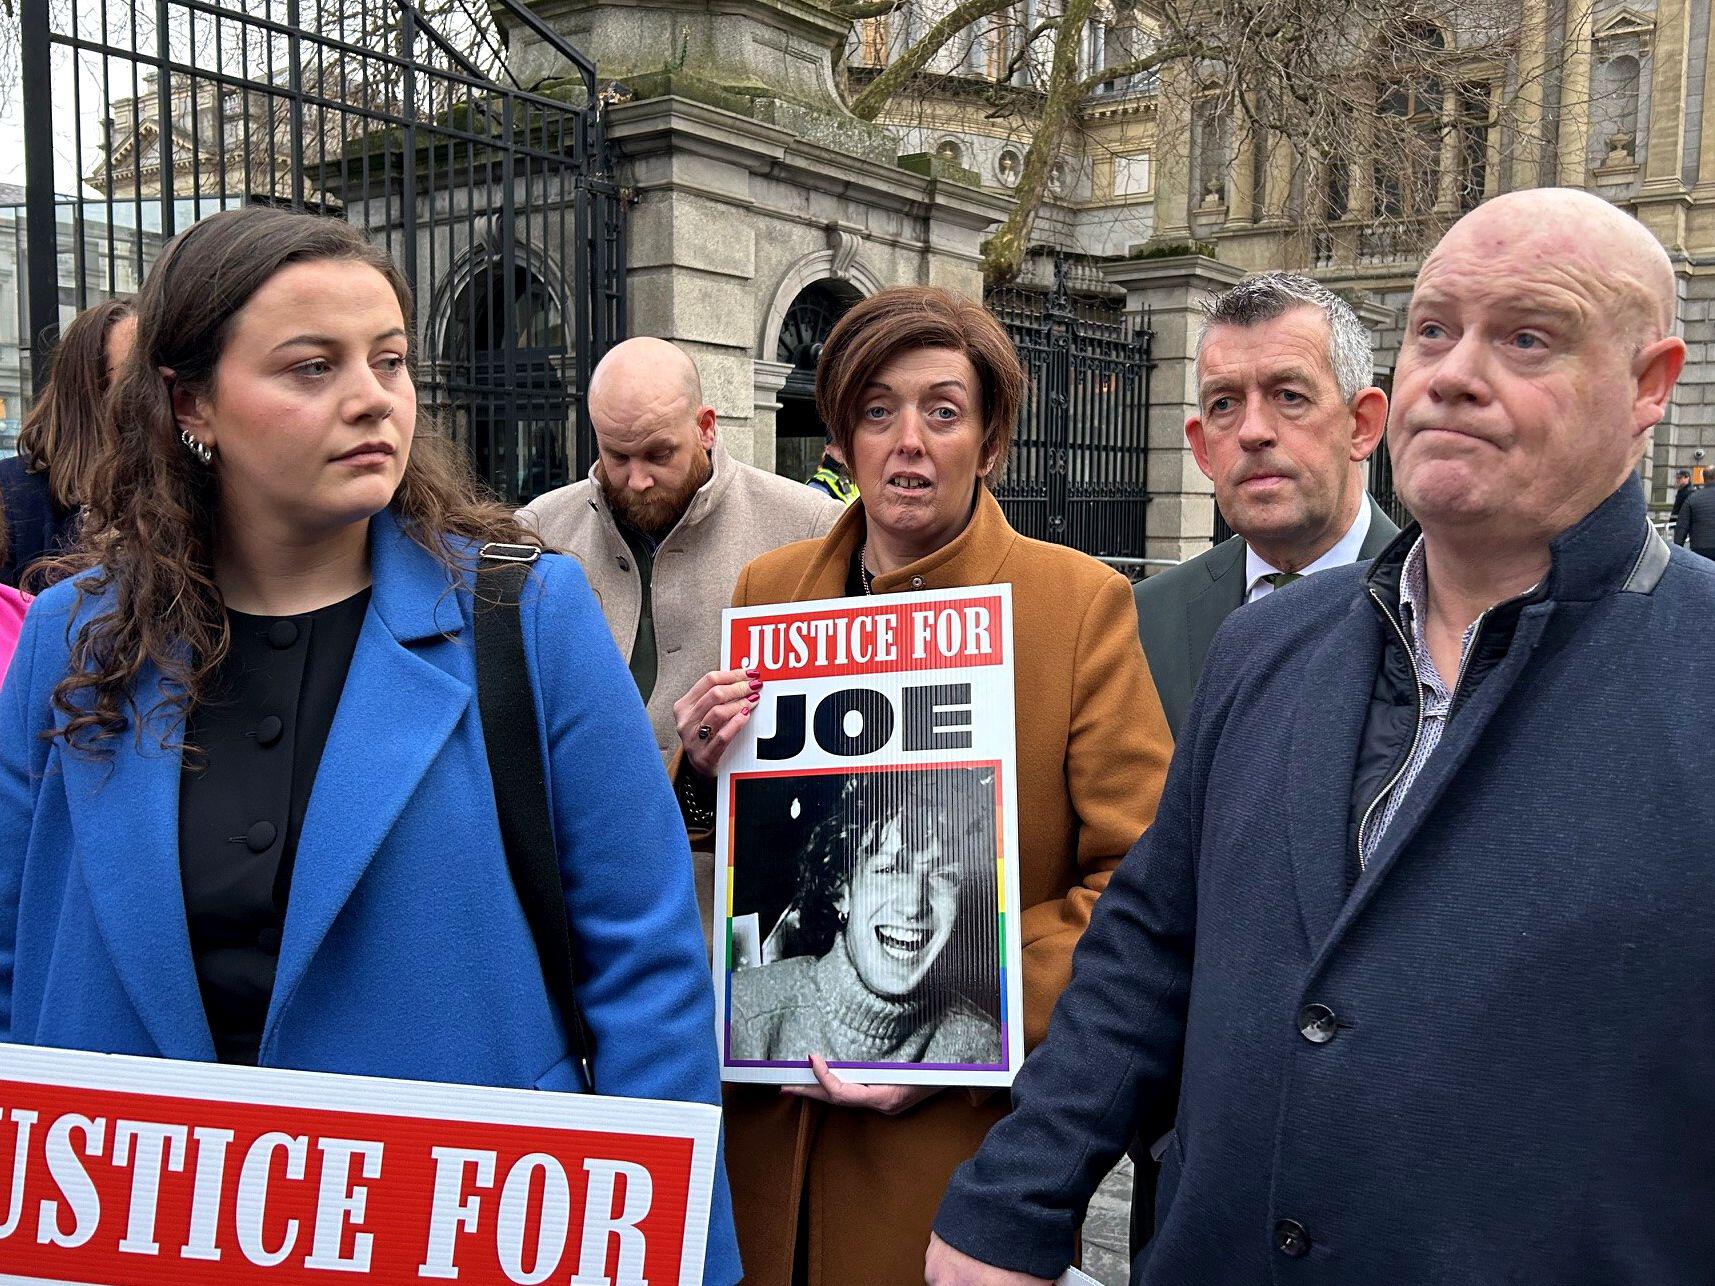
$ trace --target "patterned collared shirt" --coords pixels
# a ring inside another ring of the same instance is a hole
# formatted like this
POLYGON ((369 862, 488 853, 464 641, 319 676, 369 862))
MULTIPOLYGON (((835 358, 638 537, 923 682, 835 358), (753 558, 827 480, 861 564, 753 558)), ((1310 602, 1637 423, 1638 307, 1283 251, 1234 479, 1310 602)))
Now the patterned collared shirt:
MULTIPOLYGON (((1414 664, 1418 676, 1421 711, 1417 734, 1403 769, 1369 808, 1366 826, 1360 830, 1360 863, 1366 869, 1384 835, 1422 769, 1441 740, 1449 720, 1458 679, 1450 686, 1440 676, 1428 646, 1423 620, 1427 591, 1424 546, 1421 535, 1410 550, 1403 567, 1400 592, 1400 618, 1410 636, 1414 664)), ((1461 676, 1483 619, 1480 615, 1463 634, 1459 669, 1461 676)))

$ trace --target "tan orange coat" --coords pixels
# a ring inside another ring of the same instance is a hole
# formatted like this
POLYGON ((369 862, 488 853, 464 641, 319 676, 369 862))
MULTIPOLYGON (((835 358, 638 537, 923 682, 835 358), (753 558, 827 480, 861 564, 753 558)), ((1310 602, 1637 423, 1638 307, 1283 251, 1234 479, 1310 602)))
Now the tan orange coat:
MULTIPOLYGON (((874 593, 1011 583, 1014 597, 1017 781, 1026 1041, 1033 1046, 1045 1032, 1051 1008, 1070 978, 1072 952, 1111 871, 1153 818, 1173 745, 1140 647, 1131 588, 1125 578, 1085 554, 1019 536, 985 487, 967 530, 937 553, 872 581, 874 593)), ((920 1282, 933 1213, 953 1170, 974 1151, 1008 1106, 1006 1094, 947 1090, 895 1118, 782 1096, 775 1087, 727 1086, 727 1158, 747 1284, 789 1286, 801 1207, 808 1232, 808 1286, 907 1286, 920 1282)), ((866 524, 861 501, 853 505, 824 539, 789 545, 753 560, 741 573, 733 599, 737 606, 840 597, 866 524)))

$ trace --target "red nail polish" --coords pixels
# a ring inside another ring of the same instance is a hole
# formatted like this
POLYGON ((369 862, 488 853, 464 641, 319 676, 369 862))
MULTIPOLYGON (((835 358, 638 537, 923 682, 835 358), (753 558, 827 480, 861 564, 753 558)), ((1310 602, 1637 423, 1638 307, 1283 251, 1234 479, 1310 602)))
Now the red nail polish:
POLYGON ((752 692, 747 699, 748 703, 753 706, 760 700, 760 694, 757 692, 752 692))
POLYGON ((760 680, 754 680, 749 683, 749 688, 752 693, 759 692, 763 686, 760 680))
POLYGON ((759 668, 753 668, 743 671, 749 678, 754 679, 758 678, 760 673, 759 668))

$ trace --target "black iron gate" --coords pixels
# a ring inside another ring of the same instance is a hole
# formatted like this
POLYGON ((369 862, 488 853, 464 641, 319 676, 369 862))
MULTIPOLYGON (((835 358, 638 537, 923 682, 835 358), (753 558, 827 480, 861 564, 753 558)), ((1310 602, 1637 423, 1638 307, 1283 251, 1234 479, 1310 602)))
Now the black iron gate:
POLYGON ((1006 326, 1025 367, 1029 383, 1010 462, 994 491, 1013 526, 1023 534, 1072 546, 1096 556, 1123 560, 1144 558, 1147 523, 1147 442, 1151 376, 1151 333, 1142 320, 1099 302, 1074 300, 1067 289, 1065 260, 1055 263, 1055 288, 1048 294, 1018 290, 993 291, 987 301, 1006 326))
POLYGON ((582 398, 593 362, 625 332, 623 214, 605 146, 594 67, 519 0, 440 4, 435 21, 407 0, 21 0, 26 178, 27 345, 36 382, 58 328, 88 303, 137 288, 166 239, 207 213, 249 203, 285 204, 360 223, 389 248, 417 293, 419 403, 470 450, 482 475, 505 499, 524 500, 569 480, 594 452, 582 398), (526 89, 512 76, 503 47, 509 30, 531 39, 535 63, 553 76, 526 89))

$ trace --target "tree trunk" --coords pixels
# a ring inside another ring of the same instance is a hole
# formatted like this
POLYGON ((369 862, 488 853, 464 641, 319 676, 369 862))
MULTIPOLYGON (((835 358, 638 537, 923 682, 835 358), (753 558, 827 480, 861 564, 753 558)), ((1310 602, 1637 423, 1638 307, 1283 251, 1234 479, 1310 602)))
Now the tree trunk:
POLYGON ((1085 27, 1094 6, 1094 0, 1068 0, 1058 30, 1041 120, 1023 160, 1013 209, 999 230, 984 243, 982 266, 986 282, 991 288, 1009 283, 1018 276, 1038 209, 1045 194, 1051 165, 1070 126, 1082 94, 1077 57, 1085 27))

